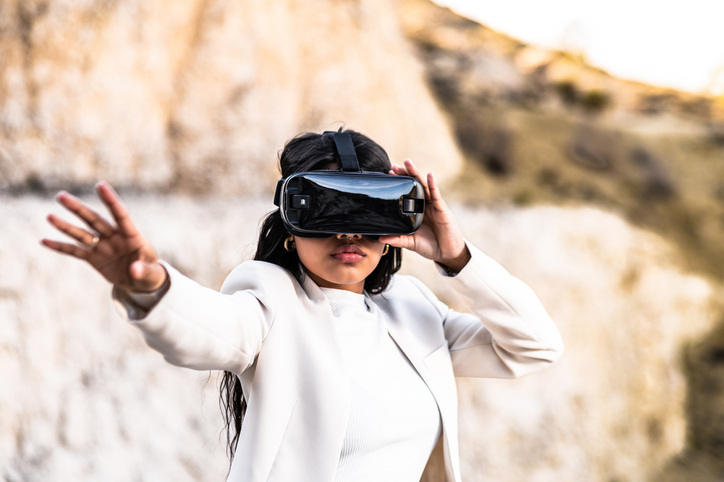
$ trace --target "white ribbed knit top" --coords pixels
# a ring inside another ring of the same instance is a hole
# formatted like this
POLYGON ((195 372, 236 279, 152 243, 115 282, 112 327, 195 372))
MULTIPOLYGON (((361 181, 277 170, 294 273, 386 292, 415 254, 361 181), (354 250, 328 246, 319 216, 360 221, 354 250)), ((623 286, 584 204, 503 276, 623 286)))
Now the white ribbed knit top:
POLYGON ((351 385, 351 410, 336 475, 335 482, 367 481, 384 482, 418 482, 440 433, 441 427, 439 412, 435 401, 427 386, 387 332, 384 314, 362 294, 341 290, 321 288, 329 300, 336 321, 335 325, 351 385))

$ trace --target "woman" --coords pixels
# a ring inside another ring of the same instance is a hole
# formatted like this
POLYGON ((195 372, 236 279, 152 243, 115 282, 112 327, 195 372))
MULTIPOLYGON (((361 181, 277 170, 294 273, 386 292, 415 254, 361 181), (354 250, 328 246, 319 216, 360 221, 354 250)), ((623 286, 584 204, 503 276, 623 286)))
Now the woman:
MULTIPOLYGON (((87 261, 114 285, 113 293, 150 345, 173 364, 201 370, 225 370, 220 396, 226 407, 231 463, 228 481, 418 481, 436 442, 442 435, 448 481, 460 481, 457 440, 457 403, 454 376, 512 378, 536 371, 560 358, 563 344, 555 326, 531 289, 465 240, 441 196, 433 175, 422 176, 411 161, 392 167, 384 149, 366 137, 349 129, 362 170, 416 177, 425 187, 426 204, 423 227, 410 236, 382 236, 377 240, 354 233, 341 233, 321 239, 291 236, 284 227, 278 209, 264 219, 254 260, 240 264, 228 277, 219 292, 203 288, 158 258, 152 246, 136 229, 120 199, 108 185, 99 182, 96 191, 115 219, 115 226, 65 192, 58 195, 59 202, 82 219, 93 231, 77 228, 50 214, 49 222, 81 245, 42 240, 48 248, 87 261), (397 275, 403 247, 436 262, 440 271, 474 315, 452 312, 415 278, 397 275)), ((288 142, 280 157, 283 178, 297 172, 339 168, 340 159, 331 136, 304 134, 288 142)))

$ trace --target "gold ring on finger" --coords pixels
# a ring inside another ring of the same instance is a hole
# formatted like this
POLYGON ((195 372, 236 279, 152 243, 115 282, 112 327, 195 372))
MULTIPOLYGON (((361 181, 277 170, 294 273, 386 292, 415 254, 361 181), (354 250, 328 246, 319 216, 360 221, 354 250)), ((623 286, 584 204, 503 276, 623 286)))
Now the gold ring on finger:
POLYGON ((89 250, 93 250, 98 244, 100 240, 100 237, 96 235, 95 235, 92 240, 90 244, 86 245, 89 250))

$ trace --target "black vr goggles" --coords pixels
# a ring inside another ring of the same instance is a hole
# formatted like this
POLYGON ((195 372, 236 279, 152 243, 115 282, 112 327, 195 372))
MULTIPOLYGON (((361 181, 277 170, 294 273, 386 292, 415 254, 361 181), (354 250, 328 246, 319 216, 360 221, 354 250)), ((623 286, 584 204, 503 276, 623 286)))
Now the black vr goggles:
POLYGON ((326 170, 296 173, 278 182, 273 203, 279 207, 282 220, 287 230, 295 236, 310 238, 328 237, 339 233, 358 234, 375 239, 382 235, 405 235, 414 233, 422 224, 425 205, 425 195, 422 183, 411 177, 361 171, 350 133, 324 132, 323 136, 332 136, 343 166, 341 171, 326 170))

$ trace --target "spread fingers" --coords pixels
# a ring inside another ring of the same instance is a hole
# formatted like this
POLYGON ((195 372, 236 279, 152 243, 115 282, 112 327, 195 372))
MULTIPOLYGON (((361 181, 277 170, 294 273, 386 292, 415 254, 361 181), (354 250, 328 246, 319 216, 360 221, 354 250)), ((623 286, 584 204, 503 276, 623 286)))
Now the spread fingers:
POLYGON ((117 224, 122 234, 128 237, 138 235, 138 231, 135 226, 130 217, 127 209, 116 192, 110 185, 100 181, 95 187, 100 198, 108 208, 117 224))
POLYGON ((47 219, 55 228, 84 245, 88 245, 92 244, 95 238, 95 235, 83 229, 73 225, 63 220, 52 214, 49 214, 47 219))
POLYGON ((80 246, 73 244, 68 243, 64 243, 52 240, 47 239, 43 239, 41 242, 43 245, 57 252, 71 256, 76 258, 85 260, 90 252, 89 250, 80 246))
POLYGON ((114 229, 112 225, 97 213, 88 207, 76 197, 62 190, 56 197, 59 203, 72 212, 85 222, 90 227, 99 233, 103 236, 110 236, 114 233, 114 229))

